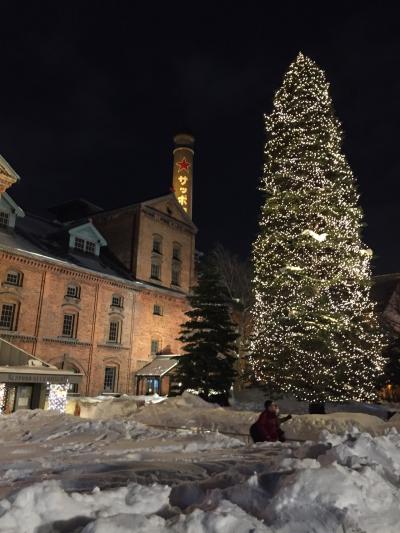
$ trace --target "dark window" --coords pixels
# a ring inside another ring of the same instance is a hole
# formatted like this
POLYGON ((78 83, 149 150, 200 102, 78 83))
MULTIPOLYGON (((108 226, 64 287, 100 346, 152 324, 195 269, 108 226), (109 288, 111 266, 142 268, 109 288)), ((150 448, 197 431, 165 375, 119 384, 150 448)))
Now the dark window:
POLYGON ((78 237, 75 237, 75 249, 82 251, 84 251, 85 247, 85 241, 82 239, 78 237))
POLYGON ((179 286, 180 286, 181 280, 181 272, 179 267, 175 266, 173 266, 172 271, 172 277, 171 281, 172 285, 179 286))
POLYGON ((12 330, 14 329, 14 322, 16 305, 14 304, 3 304, 1 309, 0 322, 0 327, 1 329, 12 330))
POLYGON ((74 337, 75 321, 76 316, 73 314, 64 314, 63 325, 62 335, 68 337, 74 337))
POLYGON ((151 342, 151 355, 156 355, 158 351, 159 353, 160 347, 160 341, 157 339, 152 339, 151 342))
POLYGON ((86 241, 85 251, 88 253, 95 254, 96 250, 96 246, 94 242, 90 241, 86 241))
POLYGON ((20 286, 22 285, 22 275, 18 272, 14 271, 10 271, 7 273, 6 282, 9 284, 20 286))
POLYGON ((151 278, 153 279, 160 280, 161 278, 161 265, 157 262, 152 262, 151 267, 151 278))
POLYGON ((153 236, 153 252, 160 254, 162 253, 162 238, 159 236, 153 236))
POLYGON ((173 259, 180 261, 181 259, 181 246, 177 244, 174 244, 173 247, 173 259))
POLYGON ((80 296, 80 288, 76 285, 70 285, 67 287, 66 296, 75 298, 79 298, 80 296))
POLYGON ((115 387, 116 375, 116 367, 106 367, 105 369, 104 384, 104 392, 114 392, 115 387))
POLYGON ((157 304, 154 304, 153 310, 153 314, 156 315, 162 316, 163 314, 163 310, 161 306, 157 304))
POLYGON ((0 227, 8 227, 9 225, 9 213, 2 211, 0 211, 0 227))
POLYGON ((123 303, 122 305, 123 300, 121 296, 117 295, 113 295, 112 298, 112 306, 118 307, 121 308, 123 307, 123 303))
POLYGON ((119 342, 120 330, 120 322, 118 321, 112 321, 110 322, 109 331, 109 341, 112 342, 118 343, 119 342))

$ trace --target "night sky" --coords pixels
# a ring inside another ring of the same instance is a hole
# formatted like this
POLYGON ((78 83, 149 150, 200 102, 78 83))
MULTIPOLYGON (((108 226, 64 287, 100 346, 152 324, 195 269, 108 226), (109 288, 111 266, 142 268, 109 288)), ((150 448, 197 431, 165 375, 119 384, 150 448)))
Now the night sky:
POLYGON ((400 272, 399 218, 400 140, 400 55, 399 8, 358 2, 269 2, 222 2, 206 3, 80 1, 24 2, 0 0, 0 62, 1 68, 0 151, 23 179, 9 193, 27 212, 81 196, 105 208, 117 207, 168 193, 171 186, 173 135, 188 130, 196 137, 194 168, 194 220, 199 228, 197 247, 204 252, 218 241, 245 258, 255 236, 262 197, 257 188, 262 170, 264 138, 263 114, 271 111, 273 96, 287 68, 300 50, 315 60, 328 73, 335 109, 345 131, 345 152, 357 178, 366 220, 365 239, 376 255, 374 273, 400 272))

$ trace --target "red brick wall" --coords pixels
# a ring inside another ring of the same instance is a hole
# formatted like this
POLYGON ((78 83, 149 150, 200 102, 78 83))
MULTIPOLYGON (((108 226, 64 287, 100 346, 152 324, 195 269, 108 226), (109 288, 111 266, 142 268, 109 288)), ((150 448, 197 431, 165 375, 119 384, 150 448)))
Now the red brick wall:
POLYGON ((0 331, 1 336, 47 362, 60 366, 66 355, 66 365, 71 364, 85 375, 79 389, 82 394, 98 395, 103 391, 104 368, 109 365, 118 367, 116 392, 133 393, 134 371, 143 366, 143 361, 150 361, 151 338, 155 336, 161 338, 161 348, 174 353, 180 353, 180 344, 177 340, 181 323, 185 320, 184 313, 187 309, 187 302, 184 296, 165 294, 157 289, 144 289, 139 291, 130 286, 71 268, 60 267, 48 262, 28 259, 20 255, 0 251, 0 303, 16 302, 20 307, 16 332, 0 331), (61 338, 64 311, 78 312, 77 340, 72 342, 61 338), (121 346, 107 345, 109 322, 111 317, 120 317, 122 321, 121 346), (13 287, 4 283, 8 269, 16 269, 23 273, 23 287, 13 287), (72 282, 80 285, 80 298, 77 302, 65 297, 67 285, 72 282), (123 310, 119 311, 110 307, 113 293, 121 295, 124 300, 123 310), (157 316, 153 314, 154 303, 163 307, 163 316, 157 316))

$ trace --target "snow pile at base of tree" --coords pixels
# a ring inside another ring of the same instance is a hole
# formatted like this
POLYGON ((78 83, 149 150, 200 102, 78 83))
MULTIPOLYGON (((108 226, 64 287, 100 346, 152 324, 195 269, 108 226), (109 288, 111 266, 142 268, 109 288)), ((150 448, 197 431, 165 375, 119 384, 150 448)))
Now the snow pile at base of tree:
POLYGON ((214 475, 207 478, 188 478, 180 463, 176 467, 174 483, 166 484, 156 477, 163 476, 155 467, 152 478, 146 485, 133 482, 108 490, 95 489, 85 492, 68 491, 60 480, 47 480, 22 487, 15 493, 0 501, 0 531, 7 533, 30 533, 58 531, 74 531, 82 533, 145 533, 232 533, 264 532, 269 533, 336 533, 343 531, 362 533, 398 533, 400 520, 400 434, 394 429, 379 437, 357 431, 341 436, 323 430, 319 443, 310 443, 291 448, 265 443, 240 449, 240 454, 228 463, 208 458, 208 467, 213 463, 214 475), (271 452, 275 452, 275 464, 264 468, 260 461, 263 453, 268 457, 271 452), (259 454, 255 463, 246 463, 246 453, 250 457, 255 453, 259 454))

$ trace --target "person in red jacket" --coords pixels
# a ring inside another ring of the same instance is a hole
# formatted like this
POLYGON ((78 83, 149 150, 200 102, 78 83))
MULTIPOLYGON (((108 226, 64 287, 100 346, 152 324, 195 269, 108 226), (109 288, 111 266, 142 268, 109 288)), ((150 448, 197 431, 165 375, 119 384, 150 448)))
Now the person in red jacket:
POLYGON ((264 405, 265 409, 260 415, 258 419, 250 428, 250 434, 254 442, 263 442, 268 441, 273 442, 278 441, 284 442, 285 440, 284 432, 280 427, 280 423, 284 422, 291 419, 291 415, 278 419, 279 407, 273 400, 267 400, 264 405))

